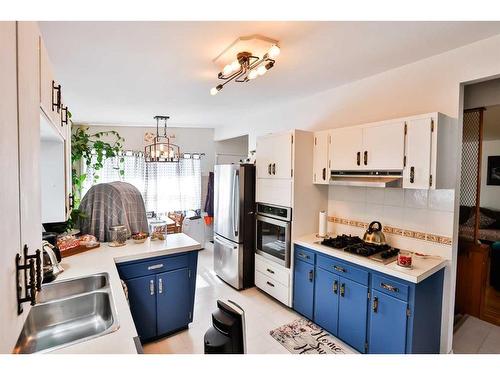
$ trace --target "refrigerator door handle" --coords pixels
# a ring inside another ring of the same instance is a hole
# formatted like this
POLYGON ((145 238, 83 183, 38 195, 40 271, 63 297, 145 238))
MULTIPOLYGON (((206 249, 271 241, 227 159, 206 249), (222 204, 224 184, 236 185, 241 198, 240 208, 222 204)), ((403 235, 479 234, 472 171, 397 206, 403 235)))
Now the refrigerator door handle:
POLYGON ((238 237, 239 229, 239 172, 240 171, 236 170, 234 171, 233 180, 232 202, 233 206, 233 227, 234 235, 238 237))

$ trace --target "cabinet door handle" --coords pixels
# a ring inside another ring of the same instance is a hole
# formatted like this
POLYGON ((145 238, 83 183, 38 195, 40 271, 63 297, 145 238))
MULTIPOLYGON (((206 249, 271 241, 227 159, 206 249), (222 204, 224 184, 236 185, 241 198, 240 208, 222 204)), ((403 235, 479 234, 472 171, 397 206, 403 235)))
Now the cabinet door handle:
POLYGON ((314 272, 315 271, 311 270, 309 272, 309 281, 312 282, 313 282, 314 278, 314 272))
POLYGON ((72 209, 74 208, 74 198, 73 194, 70 193, 68 197, 69 199, 69 208, 72 209))
POLYGON ((334 294, 338 294, 338 282, 336 279, 333 284, 333 290, 334 294))
POLYGON ((162 294, 163 290, 163 283, 162 278, 159 278, 158 283, 158 293, 161 294, 162 294))
POLYGON ((267 267, 266 271, 272 274, 274 274, 276 273, 272 270, 268 268, 267 267))
POLYGON ((414 183, 415 175, 415 170, 414 166, 411 166, 410 169, 410 183, 414 183))
POLYGON ((342 267, 336 265, 333 267, 336 271, 345 273, 346 271, 346 269, 342 267))
POLYGON ((272 174, 275 175, 276 173, 276 165, 274 162, 272 165, 272 174))
POLYGON ((360 162, 361 154, 358 150, 357 155, 357 165, 360 166, 360 162))
POLYGON ((69 124, 68 123, 68 108, 66 105, 65 107, 61 107, 61 126, 69 124))
POLYGON ((378 297, 374 297, 372 305, 372 309, 374 313, 377 313, 378 311, 378 297))
POLYGON ((364 151, 364 165, 366 166, 368 162, 368 151, 364 151))
POLYGON ((53 82, 52 80, 52 111, 57 110, 57 114, 58 113, 60 112, 61 104, 61 85, 56 85, 54 80, 53 82))
POLYGON ((162 264, 154 264, 156 265, 148 266, 148 270, 153 270, 163 268, 164 265, 162 264))
POLYGON ((322 173, 323 182, 324 181, 326 181, 326 168, 323 168, 322 173))
POLYGON ((154 280, 150 280, 150 295, 154 295, 155 291, 154 280))
POLYGON ((268 281, 266 282, 267 284, 268 285, 272 287, 275 287, 275 285, 268 281))
POLYGON ((399 290, 398 288, 393 286, 389 284, 383 283, 383 282, 379 285, 383 288, 392 292, 396 292, 396 294, 399 290))
POLYGON ((271 175, 271 164, 272 163, 268 164, 268 174, 271 175))
POLYGON ((345 283, 342 283, 340 287, 340 296, 343 297, 345 296, 345 283))

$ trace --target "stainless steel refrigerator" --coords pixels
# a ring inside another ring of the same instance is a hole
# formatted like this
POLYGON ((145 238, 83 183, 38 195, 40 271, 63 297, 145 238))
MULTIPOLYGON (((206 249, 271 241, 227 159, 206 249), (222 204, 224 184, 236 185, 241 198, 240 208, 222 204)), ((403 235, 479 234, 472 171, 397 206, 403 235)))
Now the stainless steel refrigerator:
POLYGON ((214 270, 219 277, 230 285, 237 289, 244 289, 254 285, 254 255, 255 233, 255 166, 251 164, 226 164, 224 165, 215 165, 214 180, 214 270))

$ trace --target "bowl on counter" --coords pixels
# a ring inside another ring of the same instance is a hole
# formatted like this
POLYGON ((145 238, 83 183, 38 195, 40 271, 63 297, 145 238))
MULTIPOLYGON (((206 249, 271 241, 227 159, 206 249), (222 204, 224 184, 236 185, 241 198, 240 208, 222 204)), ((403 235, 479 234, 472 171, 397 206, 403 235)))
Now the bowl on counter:
POLYGON ((140 232, 132 235, 131 237, 134 242, 134 243, 139 244, 144 243, 147 239, 149 236, 149 234, 148 233, 140 232))

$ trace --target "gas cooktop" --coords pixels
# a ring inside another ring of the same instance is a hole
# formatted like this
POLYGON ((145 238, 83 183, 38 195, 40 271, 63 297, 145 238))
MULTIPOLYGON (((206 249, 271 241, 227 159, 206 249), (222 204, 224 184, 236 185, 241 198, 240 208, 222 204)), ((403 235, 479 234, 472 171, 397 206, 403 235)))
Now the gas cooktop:
POLYGON ((373 260, 387 264, 393 262, 396 258, 400 250, 387 245, 379 245, 367 243, 357 236, 346 235, 342 234, 334 238, 326 238, 320 242, 321 244, 326 246, 331 247, 364 257, 368 257, 373 260))

